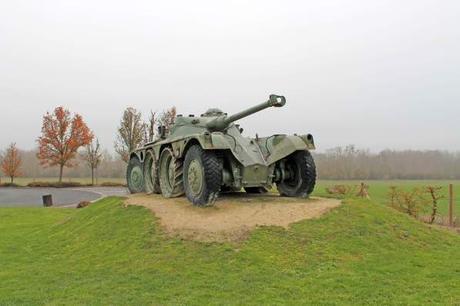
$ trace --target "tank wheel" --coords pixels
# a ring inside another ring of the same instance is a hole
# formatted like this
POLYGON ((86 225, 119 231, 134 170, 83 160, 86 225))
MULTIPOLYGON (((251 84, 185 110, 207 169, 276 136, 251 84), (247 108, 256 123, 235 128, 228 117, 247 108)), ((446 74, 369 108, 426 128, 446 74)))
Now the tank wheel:
POLYGON ((147 193, 151 193, 160 194, 161 192, 160 183, 158 173, 158 162, 153 151, 149 151, 146 158, 144 162, 144 174, 145 186, 145 190, 147 193))
POLYGON ((180 196, 184 194, 183 181, 183 172, 182 161, 175 158, 171 149, 166 147, 162 152, 160 156, 159 167, 159 182, 162 195, 167 198, 176 197, 180 196))
POLYGON ((277 184, 277 188, 281 196, 296 197, 307 197, 313 192, 316 181, 316 167, 312 156, 309 151, 297 151, 290 155, 284 159, 284 171, 288 178, 277 184))
POLYGON ((189 201, 198 206, 212 205, 217 198, 221 186, 223 166, 221 161, 214 152, 203 150, 199 145, 193 145, 186 153, 184 164, 184 183, 185 193, 189 201))
POLYGON ((266 193, 269 191, 266 188, 262 187, 244 187, 244 190, 249 194, 261 194, 266 193))
POLYGON ((135 193, 139 193, 144 191, 144 185, 143 166, 139 159, 136 157, 132 157, 129 162, 127 168, 127 183, 129 191, 133 194, 135 193))

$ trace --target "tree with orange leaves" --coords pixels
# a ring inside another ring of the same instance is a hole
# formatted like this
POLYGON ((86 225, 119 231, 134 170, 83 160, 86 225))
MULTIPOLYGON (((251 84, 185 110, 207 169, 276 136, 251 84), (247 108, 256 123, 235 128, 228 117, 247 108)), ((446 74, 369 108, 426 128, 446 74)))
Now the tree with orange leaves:
POLYGON ((40 160, 40 164, 44 166, 59 166, 59 182, 62 183, 63 167, 72 167, 76 165, 73 161, 80 147, 90 144, 93 138, 93 134, 87 126, 79 114, 75 114, 71 116, 70 112, 62 107, 58 107, 51 113, 47 112, 43 117, 42 134, 38 139, 39 149, 37 156, 40 160))
POLYGON ((15 143, 11 143, 7 150, 6 151, 2 159, 1 166, 2 172, 6 175, 4 176, 10 177, 10 178, 12 184, 14 182, 14 178, 20 176, 21 174, 20 168, 22 163, 22 159, 21 158, 18 150, 15 143))

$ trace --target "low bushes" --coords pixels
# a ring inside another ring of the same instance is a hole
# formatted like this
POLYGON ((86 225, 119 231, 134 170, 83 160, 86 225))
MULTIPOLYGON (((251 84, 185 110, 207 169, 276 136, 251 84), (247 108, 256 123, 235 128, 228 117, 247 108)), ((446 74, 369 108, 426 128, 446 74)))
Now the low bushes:
POLYGON ((108 187, 126 187, 126 184, 114 182, 101 182, 103 183, 97 185, 95 186, 108 187))
POLYGON ((88 201, 82 201, 80 202, 79 203, 76 208, 83 208, 88 206, 92 203, 88 201))
POLYGON ((27 187, 45 187, 64 188, 73 187, 92 186, 89 184, 82 184, 78 182, 42 182, 39 181, 35 182, 31 182, 27 184, 27 187))
POLYGON ((98 187, 96 186, 105 187, 125 187, 126 185, 121 183, 113 182, 103 182, 100 184, 95 185, 76 182, 60 182, 62 183, 56 182, 41 181, 37 181, 35 182, 31 182, 27 184, 27 187, 38 187, 59 188, 80 187, 98 187))
MULTIPOLYGON (((390 189, 388 193, 388 204, 395 209, 405 213, 415 218, 430 224, 448 225, 448 218, 443 216, 439 215, 439 201, 444 198, 442 192, 442 187, 438 186, 433 186, 415 187, 411 190, 408 191, 396 186, 390 186, 390 189)), ((457 218, 454 218, 454 227, 458 226, 457 218)))
POLYGON ((15 183, 2 183, 1 185, 0 183, 0 187, 18 187, 20 186, 15 183))
POLYGON ((326 187, 326 192, 331 195, 348 196, 355 196, 363 198, 370 198, 368 193, 369 185, 365 185, 362 181, 360 185, 338 185, 330 186, 326 187))

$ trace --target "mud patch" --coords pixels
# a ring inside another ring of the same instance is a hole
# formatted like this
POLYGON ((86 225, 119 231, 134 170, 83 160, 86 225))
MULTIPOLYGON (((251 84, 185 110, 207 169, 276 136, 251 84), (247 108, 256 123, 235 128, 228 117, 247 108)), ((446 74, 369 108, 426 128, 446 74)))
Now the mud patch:
POLYGON ((128 198, 124 204, 129 205, 137 205, 144 206, 152 210, 159 219, 162 227, 167 234, 189 239, 207 242, 218 241, 240 241, 245 239, 253 229, 259 226, 280 226, 287 229, 290 224, 306 219, 316 218, 341 204, 340 200, 320 198, 305 199, 283 198, 273 194, 263 195, 248 195, 244 193, 237 193, 220 197, 213 207, 200 208, 192 206, 185 197, 170 199, 164 198, 160 195, 135 195, 128 198))

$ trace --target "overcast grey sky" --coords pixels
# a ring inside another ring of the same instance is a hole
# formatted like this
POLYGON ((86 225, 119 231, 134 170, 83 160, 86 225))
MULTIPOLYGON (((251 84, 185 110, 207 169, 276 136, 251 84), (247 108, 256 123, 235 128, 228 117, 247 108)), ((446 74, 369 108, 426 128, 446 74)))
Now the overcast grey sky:
POLYGON ((14 141, 23 149, 32 149, 40 132, 42 115, 56 106, 62 105, 82 115, 106 148, 112 150, 117 125, 124 107, 133 106, 147 113, 150 109, 159 110, 175 105, 180 113, 202 113, 209 107, 218 107, 230 113, 266 100, 270 93, 285 94, 288 102, 283 109, 271 109, 240 121, 247 135, 267 135, 275 133, 313 133, 320 150, 340 145, 353 144, 376 151, 382 149, 437 149, 460 150, 460 1, 437 0, 373 1, 366 0, 332 1, 109 1, 47 1, 0 0, 0 148, 14 141))

